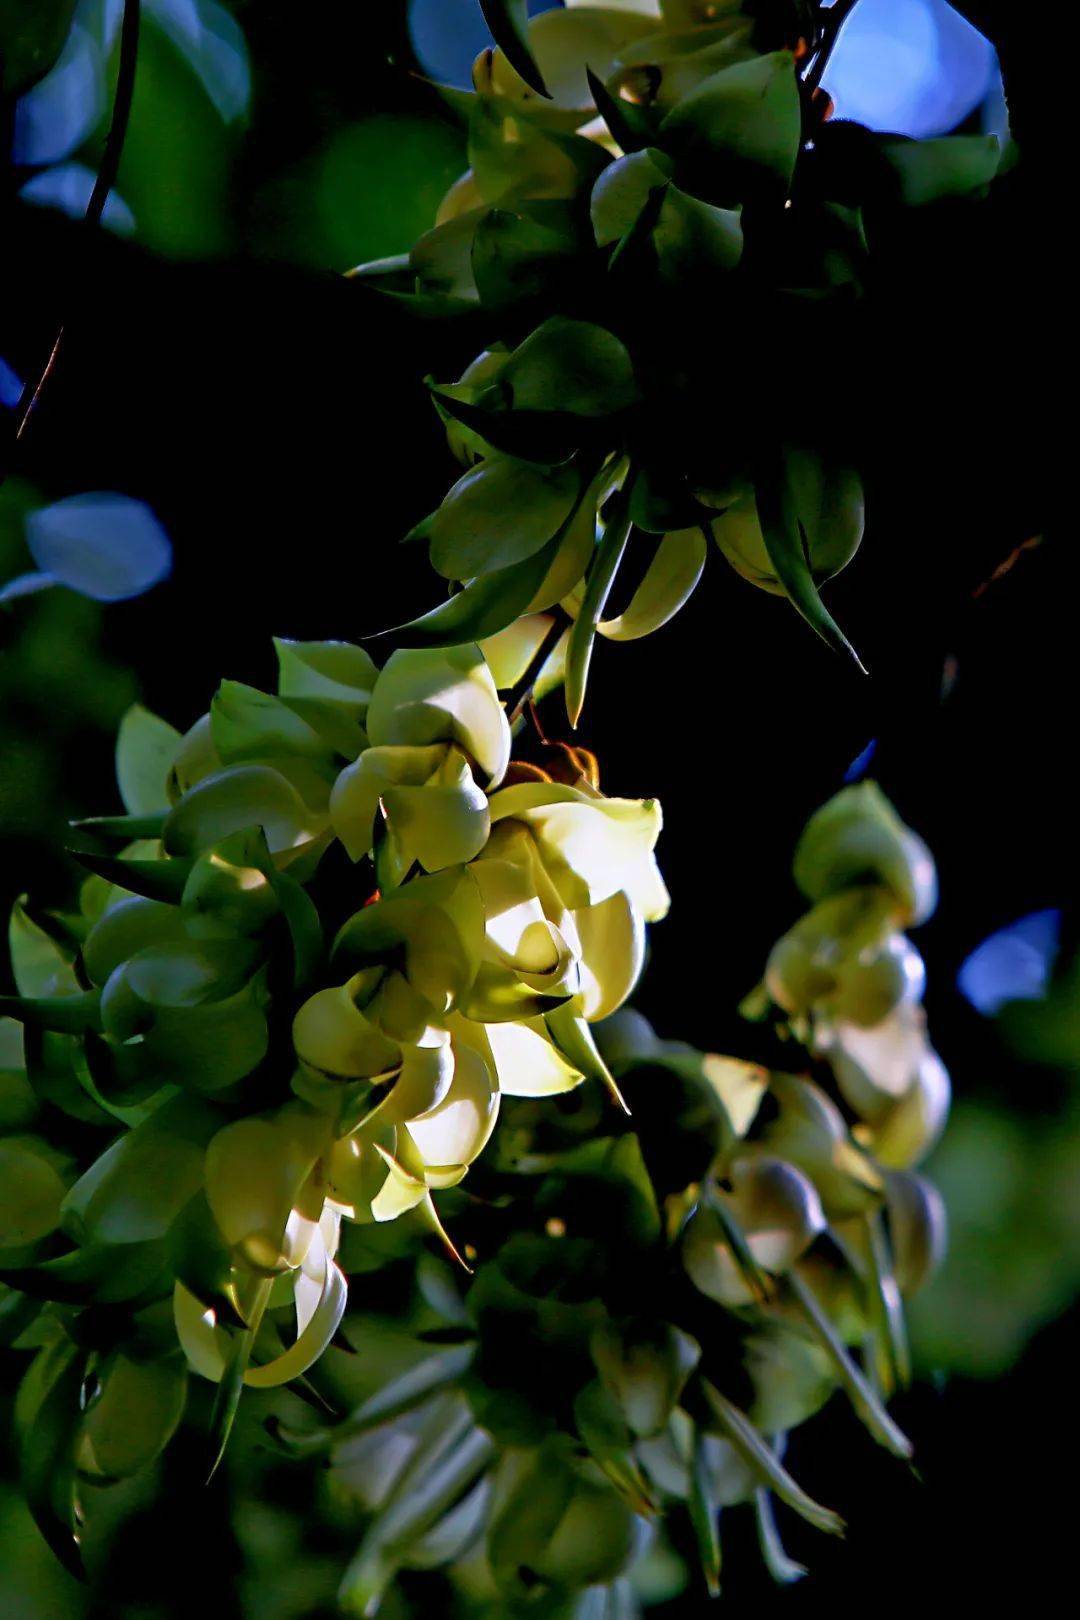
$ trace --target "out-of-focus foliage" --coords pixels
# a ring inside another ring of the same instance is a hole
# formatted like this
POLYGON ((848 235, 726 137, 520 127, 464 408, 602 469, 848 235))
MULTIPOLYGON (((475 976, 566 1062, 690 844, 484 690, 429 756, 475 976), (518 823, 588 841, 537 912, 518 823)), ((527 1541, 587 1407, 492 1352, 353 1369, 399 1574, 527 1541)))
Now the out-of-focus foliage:
POLYGON ((102 492, 76 496, 28 512, 25 519, 25 543, 38 571, 18 575, 0 588, 0 602, 32 594, 55 585, 65 586, 95 600, 105 602, 122 601, 142 594, 165 578, 172 564, 171 543, 146 505, 122 496, 102 492))

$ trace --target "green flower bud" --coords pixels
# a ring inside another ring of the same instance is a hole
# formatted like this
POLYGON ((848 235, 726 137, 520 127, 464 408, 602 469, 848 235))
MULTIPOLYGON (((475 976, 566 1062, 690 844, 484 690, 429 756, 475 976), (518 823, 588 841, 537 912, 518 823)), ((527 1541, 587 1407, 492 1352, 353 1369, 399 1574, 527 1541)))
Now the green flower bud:
POLYGON ((875 782, 865 782, 845 788, 811 817, 796 849, 793 874, 802 893, 816 902, 857 885, 869 884, 886 886, 896 898, 904 924, 917 924, 929 918, 936 904, 937 886, 933 860, 924 842, 901 822, 875 782))
MULTIPOLYGON (((862 541, 864 521, 862 486, 856 474, 848 469, 828 469, 815 457, 794 451, 791 458, 796 463, 799 519, 802 526, 810 572, 818 585, 837 574, 850 562, 862 541)), ((711 521, 715 540, 734 570, 751 583, 777 596, 786 594, 769 553, 752 491, 711 521)))
POLYGON ((825 1227, 825 1218, 817 1191, 810 1179, 792 1164, 777 1158, 763 1156, 736 1160, 730 1171, 732 1192, 717 1194, 724 1216, 706 1204, 698 1205, 687 1226, 683 1242, 683 1260, 692 1282, 709 1297, 731 1307, 751 1304, 759 1295, 731 1241, 729 1223, 740 1233, 753 1264, 769 1274, 778 1275, 789 1269, 825 1227))

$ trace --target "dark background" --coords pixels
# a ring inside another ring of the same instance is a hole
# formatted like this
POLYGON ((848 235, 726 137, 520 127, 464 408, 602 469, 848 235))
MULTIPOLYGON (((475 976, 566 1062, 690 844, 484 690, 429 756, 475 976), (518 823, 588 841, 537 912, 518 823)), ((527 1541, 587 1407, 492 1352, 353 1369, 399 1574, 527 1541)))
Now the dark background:
MULTIPOLYGON (((1019 1061, 954 989, 957 967, 983 936, 1029 910, 1070 906, 1076 891, 1075 638, 1071 536, 1055 532, 1064 390, 1059 200, 1051 188, 1055 58, 1046 7, 966 7, 1000 47, 1022 162, 978 212, 930 224, 898 246, 873 316, 848 343, 813 328, 790 335, 790 384, 854 446, 867 469, 868 525, 864 546, 827 598, 871 670, 866 680, 833 657, 782 602, 749 588, 713 556, 695 600, 671 626, 645 642, 599 649, 582 738, 598 752, 608 791, 660 796, 669 826, 658 853, 674 900, 637 1001, 664 1034, 751 1055, 754 1037, 733 1010, 797 905, 786 862, 801 824, 872 737, 878 740, 872 773, 936 852, 943 885, 940 912, 918 937, 929 967, 929 1022, 962 1102, 1024 1118, 1043 1133, 1068 1117, 1075 1078, 1019 1061), (981 588, 1022 542, 1039 537, 1003 576, 981 588)), ((428 370, 448 377, 469 353, 433 353, 433 339, 339 276, 254 255, 258 232, 211 260, 170 260, 9 198, 4 205, 0 350, 25 375, 47 350, 58 314, 68 323, 61 363, 17 460, 16 473, 53 497, 85 488, 115 488, 149 501, 174 539, 174 576, 145 599, 107 609, 80 631, 107 666, 132 671, 140 697, 183 729, 205 709, 218 678, 271 679, 270 635, 360 637, 432 605, 438 589, 398 538, 439 499, 453 470, 419 378, 428 370)), ((814 1566, 814 1580, 778 1594, 758 1571, 746 1530, 732 1535, 725 1590, 731 1612, 806 1613, 817 1606, 1000 1600, 1002 1583, 1063 1562, 1068 1487, 1059 1470, 1076 1426, 1071 1383, 1079 1341, 1075 1307, 1037 1333, 1012 1367, 990 1382, 956 1375, 920 1385, 897 1409, 916 1442, 920 1481, 876 1449, 840 1408, 792 1446, 793 1471, 851 1524, 843 1547, 784 1522, 790 1550, 814 1566)), ((381 110, 430 116, 430 100, 401 73, 408 54, 397 6, 290 6, 263 1, 239 9, 257 69, 255 112, 232 183, 248 198, 287 148, 300 155, 338 118, 381 110)), ((80 671, 61 667, 51 704, 7 686, 8 729, 62 760, 52 794, 19 810, 4 830, 3 902, 24 889, 58 900, 71 876, 55 855, 64 816, 112 807, 110 713, 71 729, 80 671)), ((132 1591, 159 1569, 154 1534, 121 1543, 132 1591)), ((224 1535, 209 1499, 172 1501, 173 1527, 224 1535)), ((189 1615, 196 1600, 189 1576, 174 1565, 169 1597, 152 1581, 158 1613, 189 1615)), ((738 404, 738 377, 717 377, 717 432, 738 404)), ((0 609, 0 660, 19 633, 13 609, 0 609)), ((662 1612, 696 1614, 707 1606, 694 1595, 662 1612)), ((121 678, 113 708, 132 696, 121 678)))

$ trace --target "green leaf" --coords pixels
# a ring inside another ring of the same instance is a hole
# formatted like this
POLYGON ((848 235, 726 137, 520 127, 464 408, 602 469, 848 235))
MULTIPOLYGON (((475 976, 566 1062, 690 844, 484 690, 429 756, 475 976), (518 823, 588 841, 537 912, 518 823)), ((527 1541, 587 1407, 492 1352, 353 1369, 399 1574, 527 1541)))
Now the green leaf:
POLYGON ((192 858, 134 859, 101 855, 88 851, 72 850, 73 857, 91 872, 130 894, 172 905, 179 905, 194 865, 192 858))
POLYGON ((212 699, 210 714, 213 745, 223 763, 229 765, 263 761, 281 756, 319 762, 326 758, 328 751, 325 740, 293 707, 280 698, 237 681, 223 681, 212 699))
POLYGON ((199 1190, 171 1225, 166 1242, 169 1261, 173 1274, 204 1307, 214 1310, 219 1322, 243 1329, 247 1324, 241 1314, 231 1248, 225 1242, 211 1212, 205 1191, 199 1190))
POLYGON ((0 91, 5 99, 21 95, 51 70, 60 54, 69 32, 77 0, 0 0, 0 91))
POLYGON ((151 814, 115 816, 100 816, 76 819, 70 823, 73 828, 80 831, 86 831, 98 837, 117 839, 125 843, 144 840, 154 841, 160 838, 168 812, 163 808, 151 814))
POLYGON ((258 1282, 248 1318, 249 1325, 231 1338, 230 1348, 223 1373, 216 1389, 210 1416, 208 1437, 211 1461, 207 1480, 212 1479, 223 1459, 238 1410, 244 1382, 256 1336, 260 1328, 272 1285, 272 1278, 263 1278, 258 1282))
POLYGON ((526 462, 500 457, 484 462, 467 472, 448 494, 432 521, 431 564, 447 579, 467 580, 507 568, 534 555, 558 533, 574 508, 581 484, 576 472, 568 468, 545 470, 526 462))
POLYGON ((42 1535, 67 1571, 81 1581, 84 1574, 78 1543, 74 1489, 74 1455, 81 1415, 80 1400, 87 1355, 63 1335, 38 1353, 20 1385, 15 1404, 15 1427, 17 1438, 20 1483, 27 1505, 42 1535))
POLYGON ((164 1244, 158 1240, 120 1244, 90 1243, 67 1254, 29 1268, 9 1269, 0 1274, 8 1284, 34 1297, 68 1305, 115 1305, 163 1298, 172 1282, 164 1244))
POLYGON ((540 1563, 573 1497, 575 1477, 565 1458, 562 1442, 554 1439, 538 1449, 512 1457, 501 1472, 511 1475, 502 1485, 487 1535, 487 1553, 494 1578, 501 1591, 509 1595, 522 1593, 522 1571, 531 1571, 540 1563))
POLYGON ((633 1455, 634 1439, 616 1397, 600 1380, 594 1380, 579 1391, 574 1401, 574 1419, 578 1432, 595 1461, 634 1512, 651 1515, 655 1513, 656 1507, 644 1477, 633 1455))
POLYGON ((138 1360, 118 1352, 109 1357, 100 1375, 101 1391, 86 1410, 79 1451, 79 1471, 98 1482, 110 1482, 128 1478, 150 1465, 162 1452, 179 1425, 186 1401, 188 1379, 187 1368, 176 1354, 166 1359, 138 1360))
POLYGON ((116 771, 121 797, 128 811, 134 815, 151 815, 168 805, 167 779, 181 736, 176 729, 139 704, 135 704, 125 713, 119 728, 116 746, 116 771))
POLYGON ((477 305, 479 295, 472 264, 473 244, 477 228, 484 213, 478 208, 450 219, 426 232, 414 243, 409 256, 409 264, 420 294, 445 299, 448 306, 468 307, 477 305))
POLYGON ((263 830, 272 851, 293 849, 316 831, 317 818, 284 774, 263 765, 237 765, 215 773, 189 790, 171 813, 163 829, 163 845, 171 855, 191 855, 214 846, 233 833, 257 826, 263 830))
POLYGON ((798 82, 792 54, 786 49, 723 68, 681 99, 662 122, 656 144, 676 159, 678 184, 695 195, 727 207, 742 202, 763 188, 786 190, 791 181, 801 138, 801 111, 798 82))
POLYGON ((273 890, 288 928, 293 954, 293 989, 304 989, 315 977, 325 956, 325 941, 318 909, 302 885, 287 873, 277 869, 267 853, 262 869, 273 890))
POLYGON ((529 87, 545 98, 549 94, 529 44, 529 21, 527 0, 480 0, 481 10, 497 46, 502 50, 513 67, 529 87))
POLYGON ((202 1184, 205 1146, 224 1121, 218 1110, 200 1100, 178 1095, 158 1106, 148 1118, 133 1129, 123 1132, 72 1186, 63 1202, 64 1230, 82 1244, 121 1245, 164 1238, 202 1184))

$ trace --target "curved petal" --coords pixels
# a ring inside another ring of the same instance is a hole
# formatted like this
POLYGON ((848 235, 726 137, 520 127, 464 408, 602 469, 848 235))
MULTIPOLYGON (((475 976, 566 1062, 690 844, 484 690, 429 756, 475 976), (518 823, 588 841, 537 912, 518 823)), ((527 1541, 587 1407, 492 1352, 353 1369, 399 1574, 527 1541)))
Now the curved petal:
POLYGON ((645 920, 657 920, 667 911, 668 899, 652 853, 663 822, 658 801, 606 798, 598 793, 554 783, 525 783, 504 789, 491 797, 490 808, 493 827, 510 818, 523 821, 534 835, 542 860, 568 908, 597 904, 622 889, 639 905, 645 920))
POLYGON ((501 1093, 522 1098, 557 1095, 575 1088, 583 1082, 585 1075, 567 1063, 551 1042, 541 1019, 486 1025, 484 1032, 501 1093))
POLYGON ((578 910, 573 914, 580 943, 580 961, 582 980, 580 999, 585 1018, 590 1022, 605 1018, 622 1004, 633 990, 644 963, 645 934, 641 915, 625 892, 620 891, 599 904, 578 910))
POLYGON ((494 1128, 499 1106, 499 1095, 493 1074, 479 1052, 463 1043, 455 1043, 456 1064, 453 1082, 443 1102, 424 1117, 410 1122, 405 1131, 427 1166, 467 1165, 473 1162, 486 1144, 494 1128))
POLYGON ((376 682, 367 717, 368 733, 373 744, 425 745, 441 741, 456 741, 487 775, 497 782, 505 772, 510 753, 510 730, 489 669, 475 644, 444 649, 401 649, 392 654, 376 682))
POLYGON ((330 818, 335 831, 353 860, 358 860, 372 849, 375 824, 384 795, 389 787, 425 784, 445 761, 447 750, 443 743, 427 746, 372 746, 339 774, 330 796, 330 818))
POLYGON ((400 1050, 396 1041, 391 1040, 355 1006, 348 984, 319 991, 302 1005, 293 1023, 293 1044, 301 1061, 323 1074, 348 1078, 370 1078, 393 1069, 400 1062, 400 1050))

